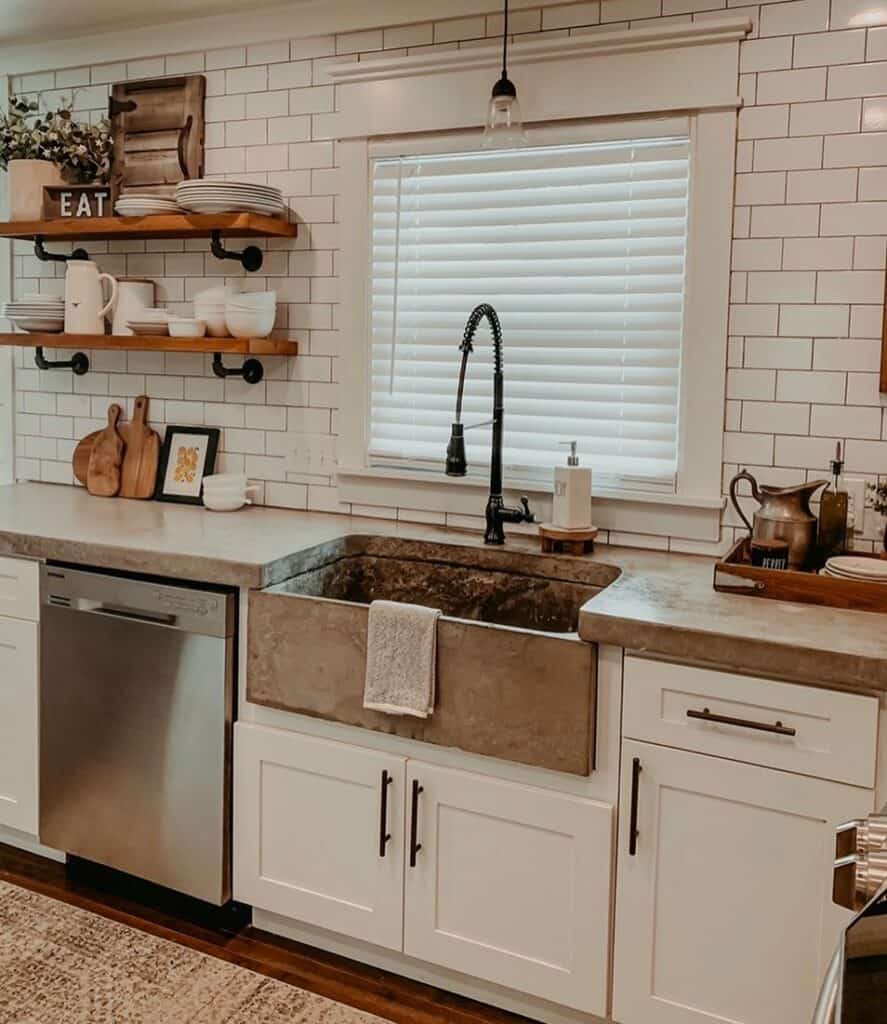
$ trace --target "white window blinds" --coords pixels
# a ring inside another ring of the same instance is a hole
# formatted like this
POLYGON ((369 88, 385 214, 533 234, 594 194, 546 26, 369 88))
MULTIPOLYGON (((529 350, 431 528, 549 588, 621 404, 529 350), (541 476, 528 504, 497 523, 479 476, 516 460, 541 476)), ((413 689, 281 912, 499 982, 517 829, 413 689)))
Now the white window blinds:
MULTIPOLYGON (((485 300, 497 308, 503 329, 505 388, 505 466, 506 480, 551 480, 551 467, 566 459, 560 441, 577 438, 583 462, 621 486, 674 489, 678 455, 678 411, 689 177, 689 139, 673 137, 534 147, 511 151, 380 158, 372 161, 370 463, 376 465, 442 466, 453 415, 463 326, 474 305, 485 300)), ((488 331, 482 326, 468 367, 463 414, 465 425, 489 419, 492 405, 492 352, 488 331)), ((470 471, 482 472, 489 464, 489 427, 466 432, 470 471)))

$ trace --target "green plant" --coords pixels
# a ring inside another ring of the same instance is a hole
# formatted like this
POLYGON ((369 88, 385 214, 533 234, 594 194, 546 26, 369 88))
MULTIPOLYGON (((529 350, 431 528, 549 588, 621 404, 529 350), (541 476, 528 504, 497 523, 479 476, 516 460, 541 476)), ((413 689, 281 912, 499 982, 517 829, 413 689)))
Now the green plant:
POLYGON ((63 104, 53 111, 40 112, 38 102, 22 97, 10 97, 9 110, 0 116, 0 169, 6 170, 10 159, 38 159, 51 161, 60 168, 63 178, 71 184, 106 182, 109 176, 112 147, 109 121, 105 118, 95 124, 74 120, 70 104, 63 104))

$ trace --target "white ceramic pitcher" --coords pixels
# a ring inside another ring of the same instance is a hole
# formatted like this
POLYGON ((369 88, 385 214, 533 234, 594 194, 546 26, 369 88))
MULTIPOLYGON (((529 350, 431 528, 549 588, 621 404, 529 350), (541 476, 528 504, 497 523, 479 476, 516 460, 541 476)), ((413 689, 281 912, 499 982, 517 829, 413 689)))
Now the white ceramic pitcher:
POLYGON ((74 334, 103 335, 105 331, 105 317, 113 306, 117 296, 118 282, 112 275, 100 272, 97 264, 90 260, 73 260, 68 260, 65 281, 65 332, 74 334), (102 286, 103 279, 110 283, 111 292, 109 300, 105 303, 102 286))
POLYGON ((118 292, 113 314, 112 327, 112 333, 117 336, 130 336, 134 333, 127 325, 128 320, 137 320, 144 310, 155 305, 155 283, 152 279, 140 278, 119 278, 118 283, 118 292))

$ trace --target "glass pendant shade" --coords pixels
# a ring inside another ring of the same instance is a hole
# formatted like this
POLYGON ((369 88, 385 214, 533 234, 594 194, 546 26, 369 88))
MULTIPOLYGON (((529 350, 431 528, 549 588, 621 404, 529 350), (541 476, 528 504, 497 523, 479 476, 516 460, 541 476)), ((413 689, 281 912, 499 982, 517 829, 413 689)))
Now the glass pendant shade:
POLYGON ((528 140, 523 127, 520 105, 516 93, 497 93, 495 88, 489 103, 486 124, 481 144, 483 149, 507 149, 516 148, 526 145, 528 140))
POLYGON ((528 139, 523 127, 521 110, 515 86, 509 79, 507 68, 508 47, 509 1, 504 0, 504 18, 502 44, 502 67, 501 76, 493 86, 487 112, 486 122, 481 144, 482 149, 514 149, 528 144, 528 139))

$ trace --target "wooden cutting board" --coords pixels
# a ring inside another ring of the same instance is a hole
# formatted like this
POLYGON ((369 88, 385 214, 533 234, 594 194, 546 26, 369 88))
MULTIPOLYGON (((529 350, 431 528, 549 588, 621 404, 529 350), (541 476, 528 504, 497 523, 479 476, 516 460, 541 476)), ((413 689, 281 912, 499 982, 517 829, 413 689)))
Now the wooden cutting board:
POLYGON ((124 454, 124 442, 117 429, 121 409, 119 405, 113 403, 108 410, 108 424, 96 437, 91 452, 87 476, 87 489, 91 494, 99 496, 116 496, 119 492, 121 480, 121 470, 124 454))
POLYGON ((146 424, 149 400, 146 396, 139 396, 135 402, 132 420, 127 427, 122 428, 126 446, 122 469, 119 496, 127 498, 146 499, 153 497, 158 469, 160 446, 160 436, 146 424))
POLYGON ((102 431, 94 431, 82 439, 75 448, 72 460, 74 477, 82 484, 86 487, 88 476, 89 464, 94 442, 102 431))

